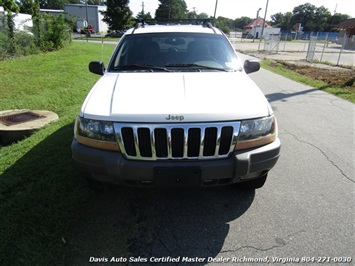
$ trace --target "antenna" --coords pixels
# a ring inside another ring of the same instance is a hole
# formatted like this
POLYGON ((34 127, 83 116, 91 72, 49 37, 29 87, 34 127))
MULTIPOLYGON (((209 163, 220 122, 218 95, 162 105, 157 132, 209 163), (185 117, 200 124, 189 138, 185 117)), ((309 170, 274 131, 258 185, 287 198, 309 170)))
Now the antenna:
POLYGON ((102 34, 101 39, 102 45, 101 46, 101 50, 102 60, 100 61, 104 62, 104 39, 102 34))

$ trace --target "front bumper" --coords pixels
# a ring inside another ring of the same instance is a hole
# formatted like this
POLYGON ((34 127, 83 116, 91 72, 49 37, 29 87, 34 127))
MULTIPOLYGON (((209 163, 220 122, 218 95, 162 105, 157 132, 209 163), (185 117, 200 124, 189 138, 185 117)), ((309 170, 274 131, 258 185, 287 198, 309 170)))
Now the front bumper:
POLYGON ((211 186, 226 185, 245 181, 265 175, 276 163, 279 157, 281 145, 280 140, 277 138, 274 142, 256 149, 239 151, 233 152, 230 157, 225 159, 207 160, 165 160, 149 161, 127 160, 121 153, 95 149, 80 144, 74 139, 72 143, 72 154, 73 158, 77 163, 80 169, 91 174, 91 178, 102 182, 109 183, 132 186, 157 186, 161 185, 184 186, 211 186))

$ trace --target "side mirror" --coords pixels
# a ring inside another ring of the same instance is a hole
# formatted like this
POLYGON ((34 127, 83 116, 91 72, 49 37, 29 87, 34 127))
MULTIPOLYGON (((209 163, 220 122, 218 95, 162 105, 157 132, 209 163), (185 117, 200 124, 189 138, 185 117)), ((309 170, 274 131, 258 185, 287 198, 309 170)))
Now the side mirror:
POLYGON ((259 70, 260 68, 260 63, 259 61, 254 59, 249 59, 251 60, 246 60, 244 63, 244 69, 247 74, 255 72, 259 70))
POLYGON ((104 65, 104 63, 100 61, 93 61, 89 63, 89 71, 95 74, 102 75, 103 75, 105 70, 104 65))

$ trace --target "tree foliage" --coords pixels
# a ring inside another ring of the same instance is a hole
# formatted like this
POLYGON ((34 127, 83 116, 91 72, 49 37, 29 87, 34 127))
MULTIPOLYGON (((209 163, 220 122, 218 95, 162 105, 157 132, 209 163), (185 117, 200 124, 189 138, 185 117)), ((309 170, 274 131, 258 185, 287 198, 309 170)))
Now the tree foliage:
POLYGON ((231 19, 224 17, 220 16, 216 19, 215 24, 215 26, 222 30, 224 33, 229 34, 231 30, 232 27, 233 29, 233 25, 234 21, 231 19))
POLYGON ((16 2, 19 7, 20 13, 31 14, 32 14, 32 8, 34 1, 32 0, 17 0, 16 2))
POLYGON ((70 40, 69 30, 70 26, 69 25, 69 21, 65 18, 63 14, 54 17, 54 16, 46 14, 42 14, 36 17, 34 21, 34 25, 32 30, 34 34, 36 46, 43 51, 48 51, 57 50, 63 47, 68 40, 70 40))
POLYGON ((15 13, 19 11, 18 6, 14 0, 0 0, 0 6, 3 6, 4 10, 7 11, 15 12, 15 13))
POLYGON ((41 51, 48 51, 57 50, 61 48, 70 40, 70 36, 68 31, 68 27, 64 17, 65 16, 55 17, 47 15, 41 15, 40 22, 40 29, 39 27, 40 34, 36 35, 23 31, 15 31, 14 34, 13 39, 11 40, 8 33, 8 29, 0 31, 0 61, 9 57, 15 57, 24 55, 28 55, 37 53, 41 51))
POLYGON ((98 0, 87 0, 87 4, 90 5, 103 5, 102 1, 98 0))
POLYGON ((107 9, 108 10, 100 12, 104 15, 103 21, 107 23, 109 25, 109 29, 112 30, 122 30, 126 29, 131 26, 132 12, 129 7, 129 0, 107 0, 107 9))
MULTIPOLYGON (((76 4, 85 3, 81 0, 37 0, 39 1, 33 0, 16 0, 17 3, 20 8, 20 12, 23 13, 31 14, 31 7, 33 3, 34 2, 38 2, 40 6, 40 8, 47 9, 63 9, 64 5, 67 4, 76 4)), ((100 2, 97 0, 89 0, 86 2, 90 5, 91 4, 97 4, 100 2)))
POLYGON ((288 12, 284 13, 285 14, 279 12, 271 16, 271 19, 273 26, 283 29, 292 29, 294 25, 292 21, 291 23, 292 17, 292 12, 288 12))
POLYGON ((188 11, 187 8, 186 2, 183 0, 159 0, 160 2, 158 8, 155 13, 155 18, 158 19, 183 19, 187 18, 188 11))
POLYGON ((249 23, 253 21, 254 20, 248 17, 244 16, 243 17, 235 19, 233 25, 234 23, 234 28, 238 30, 242 30, 244 27, 245 26, 249 24, 249 23))
POLYGON ((3 7, 6 12, 6 17, 7 31, 9 42, 9 53, 14 55, 16 52, 15 33, 15 25, 12 12, 16 13, 20 10, 14 0, 0 0, 0 6, 4 6, 3 7))
POLYGON ((330 23, 329 30, 327 31, 333 30, 333 26, 335 26, 339 24, 341 22, 346 20, 350 18, 350 16, 345 14, 337 13, 336 13, 331 17, 331 21, 330 23))
POLYGON ((147 13, 139 12, 136 17, 136 19, 151 20, 152 18, 151 14, 150 13, 150 12, 147 13))
POLYGON ((198 16, 195 18, 200 19, 208 19, 209 17, 207 13, 201 13, 196 15, 198 16))
POLYGON ((333 26, 337 25, 340 22, 349 18, 349 16, 344 14, 339 14, 337 13, 332 16, 329 10, 323 6, 317 7, 309 3, 307 3, 295 7, 292 12, 281 13, 277 13, 271 16, 272 26, 279 27, 284 30, 293 30, 295 24, 301 23, 304 31, 331 31, 333 26))

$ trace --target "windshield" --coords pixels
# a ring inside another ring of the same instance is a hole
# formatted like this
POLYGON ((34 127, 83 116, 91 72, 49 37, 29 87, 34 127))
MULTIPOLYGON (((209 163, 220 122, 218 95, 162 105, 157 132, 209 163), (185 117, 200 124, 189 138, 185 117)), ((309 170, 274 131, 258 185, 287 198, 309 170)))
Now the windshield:
POLYGON ((154 33, 150 34, 138 34, 126 35, 117 48, 107 70, 112 72, 153 71, 232 71, 241 70, 241 67, 238 58, 233 48, 227 40, 225 36, 217 34, 179 33, 154 33))

